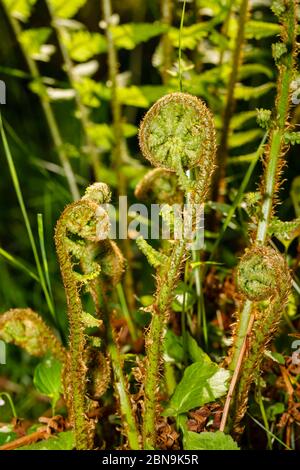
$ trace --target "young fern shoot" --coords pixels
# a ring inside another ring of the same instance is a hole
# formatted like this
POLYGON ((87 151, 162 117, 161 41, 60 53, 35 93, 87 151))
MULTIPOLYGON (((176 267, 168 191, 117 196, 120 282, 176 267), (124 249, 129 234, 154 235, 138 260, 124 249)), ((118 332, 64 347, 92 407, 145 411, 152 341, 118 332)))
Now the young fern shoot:
MULTIPOLYGON (((191 204, 199 204, 204 202, 207 193, 214 168, 215 152, 215 132, 211 113, 200 99, 186 93, 172 93, 165 96, 152 106, 142 121, 139 134, 139 140, 142 153, 152 164, 160 169, 160 178, 162 174, 162 169, 173 172, 177 179, 179 186, 191 204), (196 181, 190 181, 185 172, 195 167, 196 181)), ((168 320, 170 307, 174 294, 187 254, 187 244, 190 240, 183 238, 173 240, 168 257, 161 262, 161 254, 156 255, 146 243, 139 242, 139 246, 146 254, 149 260, 157 261, 157 285, 154 303, 149 309, 152 315, 151 325, 146 338, 146 373, 144 385, 145 396, 143 420, 143 449, 154 449, 156 444, 156 420, 158 413, 158 397, 160 368, 162 359, 162 344, 165 327, 168 320)), ((148 185, 149 179, 143 180, 148 185)), ((141 185, 138 192, 142 193, 141 185)))

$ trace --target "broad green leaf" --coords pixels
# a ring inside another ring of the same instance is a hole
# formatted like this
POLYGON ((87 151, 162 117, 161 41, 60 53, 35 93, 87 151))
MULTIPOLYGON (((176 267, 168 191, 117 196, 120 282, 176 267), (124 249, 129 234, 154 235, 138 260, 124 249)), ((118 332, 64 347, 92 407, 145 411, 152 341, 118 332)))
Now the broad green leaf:
POLYGON ((241 146, 247 144, 251 143, 263 135, 263 130, 259 129, 253 129, 249 130, 240 132, 237 132, 233 134, 229 137, 229 147, 232 148, 236 148, 241 146))
POLYGON ((166 361, 171 362, 176 362, 177 364, 182 362, 184 357, 183 350, 183 345, 182 336, 177 336, 173 331, 168 329, 165 335, 164 340, 164 347, 165 353, 164 357, 166 361))
POLYGON ((22 21, 26 21, 29 17, 31 14, 32 8, 36 2, 38 0, 3 0, 3 1, 7 8, 10 14, 16 18, 22 21))
POLYGON ((212 401, 222 396, 226 393, 228 386, 228 380, 230 376, 229 371, 221 368, 213 363, 201 362, 197 362, 186 368, 183 377, 177 386, 167 408, 164 412, 164 416, 176 416, 183 413, 212 401))
POLYGON ((240 84, 236 86, 235 91, 235 98, 247 101, 258 98, 269 92, 271 90, 276 87, 275 83, 268 82, 268 83, 263 84, 256 87, 252 87, 240 85, 240 84))
POLYGON ((253 38, 258 40, 267 37, 276 35, 280 33, 280 25, 276 23, 265 22, 261 21, 251 20, 246 23, 245 33, 246 37, 246 38, 251 39, 253 38))
POLYGON ((237 443, 233 440, 231 436, 224 433, 220 431, 212 432, 203 432, 199 433, 188 431, 184 434, 183 441, 185 450, 239 450, 237 443))
POLYGON ((103 150, 110 150, 112 146, 113 140, 113 135, 112 130, 108 124, 103 123, 101 124, 91 124, 88 128, 88 133, 94 144, 103 150))
POLYGON ((202 349, 197 343, 197 341, 189 334, 187 334, 187 340, 188 352, 190 357, 193 362, 203 362, 212 363, 211 359, 210 358, 202 349))
POLYGON ((35 368, 33 381, 35 386, 39 393, 43 394, 47 396, 51 399, 53 410, 55 407, 55 405, 59 398, 62 391, 62 384, 61 379, 62 365, 60 361, 50 356, 45 358, 42 362, 38 364, 36 368, 35 368))
POLYGON ((67 431, 56 434, 58 435, 51 437, 47 440, 43 440, 34 444, 29 445, 18 448, 17 450, 70 450, 74 449, 75 445, 75 437, 73 431, 67 431))
POLYGON ((165 32, 168 28, 167 26, 161 23, 157 22, 158 23, 131 23, 113 26, 111 26, 111 30, 113 35, 115 45, 117 48, 134 49, 137 45, 165 32))
POLYGON ((26 52, 32 59, 36 60, 45 61, 49 61, 51 55, 55 50, 54 46, 47 44, 45 44, 49 37, 51 33, 51 29, 46 27, 40 28, 34 28, 26 30, 21 32, 19 38, 26 52))
POLYGON ((101 53, 105 52, 107 47, 105 38, 102 34, 94 32, 90 32, 86 30, 72 31, 68 31, 64 30, 63 37, 63 41, 69 53, 71 58, 75 61, 80 62, 85 62, 90 59, 94 56, 101 53))
POLYGON ((88 0, 49 0, 51 6, 54 14, 54 16, 61 18, 70 18, 74 16, 78 11, 86 2, 88 0))

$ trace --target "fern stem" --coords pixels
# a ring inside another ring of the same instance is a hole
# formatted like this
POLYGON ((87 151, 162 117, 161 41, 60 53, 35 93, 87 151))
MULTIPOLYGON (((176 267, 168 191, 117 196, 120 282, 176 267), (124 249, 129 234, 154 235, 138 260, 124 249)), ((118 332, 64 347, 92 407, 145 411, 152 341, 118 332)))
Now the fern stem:
MULTIPOLYGON (((172 44, 168 35, 168 30, 162 37, 163 63, 161 71, 162 80, 164 84, 168 83, 170 76, 168 72, 171 68, 172 64, 172 50, 173 52, 172 44)), ((168 27, 170 27, 172 23, 172 13, 173 7, 172 0, 160 0, 161 10, 161 22, 168 27)))
MULTIPOLYGON (((117 91, 117 84, 118 66, 117 55, 111 28, 111 23, 112 11, 111 0, 102 0, 103 16, 106 26, 106 34, 108 49, 108 60, 109 78, 111 85, 111 107, 113 119, 113 128, 115 141, 115 145, 113 155, 113 165, 117 174, 118 186, 118 192, 121 196, 127 194, 127 185, 126 178, 122 171, 123 157, 125 148, 125 144, 122 126, 122 113, 120 101, 119 102, 117 91)), ((125 275, 125 290, 130 312, 135 309, 135 302, 133 278, 131 268, 132 253, 129 239, 127 238, 123 240, 123 252, 128 262, 128 266, 125 275)))
POLYGON ((222 130, 219 147, 217 153, 217 161, 218 167, 215 175, 218 195, 218 199, 223 200, 226 189, 226 179, 225 181, 228 152, 228 140, 229 136, 231 119, 234 111, 235 102, 234 95, 235 88, 238 78, 239 68, 241 64, 244 40, 245 30, 248 14, 249 0, 242 0, 240 8, 239 19, 239 25, 234 47, 232 61, 232 67, 227 89, 225 109, 224 109, 222 121, 222 130))
POLYGON ((79 93, 76 89, 76 80, 73 71, 74 65, 66 47, 65 46, 63 40, 64 28, 58 21, 53 12, 50 0, 46 0, 47 7, 52 18, 52 24, 56 33, 58 42, 62 55, 67 76, 71 86, 75 91, 75 99, 78 110, 78 113, 81 124, 83 130, 86 143, 86 150, 85 152, 89 158, 91 158, 94 174, 97 181, 101 181, 101 168, 97 149, 90 137, 88 131, 91 124, 89 117, 89 111, 82 101, 79 93))
POLYGON ((168 317, 168 313, 173 296, 174 287, 176 286, 177 280, 183 267, 183 261, 186 244, 182 239, 176 243, 167 265, 162 270, 156 295, 156 299, 152 307, 152 322, 146 340, 147 364, 145 382, 145 400, 144 404, 145 408, 143 420, 143 439, 144 449, 154 449, 156 441, 156 428, 155 428, 157 409, 157 397, 159 382, 159 368, 161 357, 163 333, 168 317))
POLYGON ((26 61, 29 70, 34 80, 38 83, 41 88, 41 93, 39 93, 39 97, 50 132, 53 141, 61 164, 63 168, 70 190, 72 196, 74 200, 78 200, 80 196, 75 176, 67 155, 63 148, 63 142, 55 116, 49 101, 43 81, 35 62, 27 53, 20 40, 20 36, 22 31, 18 21, 10 14, 4 2, 2 2, 5 11, 18 42, 26 61))

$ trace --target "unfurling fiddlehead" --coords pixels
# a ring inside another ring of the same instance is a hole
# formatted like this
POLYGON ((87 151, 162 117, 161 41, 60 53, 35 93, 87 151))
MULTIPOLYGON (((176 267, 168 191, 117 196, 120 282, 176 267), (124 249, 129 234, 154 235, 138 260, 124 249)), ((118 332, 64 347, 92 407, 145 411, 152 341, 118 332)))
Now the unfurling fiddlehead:
POLYGON ((8 311, 0 316, 0 339, 8 343, 12 343, 22 348, 28 352, 28 354, 39 357, 50 353, 55 357, 63 362, 65 362, 67 352, 51 330, 44 322, 40 316, 29 308, 15 308, 8 311))
MULTIPOLYGON (((196 97, 185 93, 172 93, 165 96, 152 106, 145 116, 141 124, 139 135, 139 140, 142 153, 153 165, 159 168, 155 175, 150 173, 151 177, 164 175, 163 170, 174 172, 177 178, 178 184, 172 183, 172 187, 179 185, 190 203, 203 203, 209 187, 214 168, 215 152, 215 132, 211 114, 204 103, 196 97), (193 170, 195 179, 191 180, 186 174, 187 170, 193 170)), ((144 385, 145 398, 143 420, 143 445, 145 449, 155 448, 156 438, 157 399, 159 385, 159 374, 162 355, 162 343, 165 326, 168 319, 170 306, 174 295, 174 290, 179 280, 186 256, 188 240, 183 237, 173 241, 167 258, 163 255, 150 248, 143 241, 139 240, 139 246, 158 269, 157 276, 157 285, 154 303, 150 308, 152 319, 149 331, 146 338, 146 373, 144 385)), ((167 202, 172 202, 167 191, 167 202)), ((139 188, 138 193, 143 193, 139 188)))
POLYGON ((87 351, 87 347, 91 345, 91 341, 86 334, 86 327, 100 326, 100 321, 88 313, 84 311, 81 296, 83 289, 88 287, 99 275, 101 271, 101 265, 95 261, 89 262, 89 269, 85 273, 80 264, 81 260, 89 258, 89 244, 94 243, 105 236, 109 227, 108 214, 98 203, 106 203, 111 195, 106 185, 97 184, 89 188, 85 196, 80 200, 67 206, 57 223, 55 234, 56 247, 66 294, 70 333, 69 342, 70 356, 65 373, 65 390, 71 411, 71 420, 74 426, 77 449, 87 449, 92 447, 93 439, 94 423, 87 416, 90 404, 87 395, 86 383, 87 375, 87 367, 86 363, 89 359, 87 351))
POLYGON ((247 251, 240 261, 237 271, 237 286, 245 298, 254 302, 254 321, 251 333, 248 338, 248 350, 243 362, 239 383, 238 383, 233 406, 234 426, 234 431, 240 433, 240 422, 246 412, 249 390, 251 384, 255 378, 267 346, 277 332, 282 313, 286 307, 291 287, 291 280, 287 264, 282 255, 273 248, 260 246, 254 246, 247 251))

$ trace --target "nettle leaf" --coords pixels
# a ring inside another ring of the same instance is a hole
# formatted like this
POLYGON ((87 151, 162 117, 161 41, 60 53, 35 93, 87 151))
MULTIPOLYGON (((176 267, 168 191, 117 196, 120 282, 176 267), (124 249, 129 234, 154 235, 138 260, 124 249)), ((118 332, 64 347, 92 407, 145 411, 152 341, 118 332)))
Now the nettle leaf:
POLYGON ((75 448, 75 437, 73 431, 64 431, 66 432, 61 432, 54 436, 36 443, 18 448, 17 450, 71 450, 75 448))
POLYGON ((215 400, 225 394, 228 388, 228 380, 230 376, 230 372, 213 363, 203 362, 197 362, 186 368, 182 379, 176 388, 167 408, 162 415, 167 416, 175 416, 215 400))
POLYGON ((267 93, 271 90, 276 87, 275 83, 268 82, 268 83, 263 84, 256 87, 250 87, 239 84, 235 87, 235 99, 239 99, 243 100, 248 101, 252 99, 256 99, 262 96, 267 93))
POLYGON ((51 29, 46 27, 40 28, 35 28, 27 30, 21 32, 19 38, 26 52, 32 59, 36 60, 45 61, 45 62, 49 61, 50 57, 55 51, 55 47, 49 44, 45 44, 49 37, 51 33, 51 29))
POLYGON ((253 38, 258 40, 263 38, 272 36, 276 35, 280 33, 280 25, 276 23, 267 22, 252 20, 251 20, 246 23, 245 32, 245 34, 246 38, 250 39, 254 39, 253 38))
POLYGON ((62 392, 62 383, 61 379, 62 365, 59 360, 49 356, 39 363, 35 369, 33 381, 35 386, 39 393, 47 396, 51 399, 53 410, 62 392))
POLYGON ((204 432, 198 433, 190 431, 186 431, 183 436, 183 444, 184 450, 239 450, 237 443, 233 440, 231 436, 220 431, 212 432, 204 432))
POLYGON ((229 147, 232 148, 236 148, 246 144, 249 144, 263 135, 263 131, 260 129, 253 129, 249 130, 240 132, 237 132, 233 134, 229 137, 229 147))
POLYGON ((70 18, 74 16, 78 11, 86 2, 88 0, 73 0, 69 1, 63 0, 49 0, 51 6, 53 10, 54 16, 61 18, 70 18))
POLYGON ((113 26, 111 26, 111 30, 113 35, 115 46, 118 48, 124 48, 129 50, 134 49, 137 45, 163 33, 169 28, 161 23, 157 22, 155 23, 131 23, 113 26))
POLYGON ((11 15, 20 20, 25 22, 29 17, 31 14, 32 8, 36 2, 38 0, 3 0, 3 1, 11 15))
POLYGON ((94 32, 90 32, 84 29, 76 31, 68 31, 64 30, 63 37, 63 41, 69 53, 71 58, 75 61, 80 62, 85 62, 90 59, 94 56, 101 53, 106 52, 107 48, 107 43, 105 38, 102 34, 94 32))

